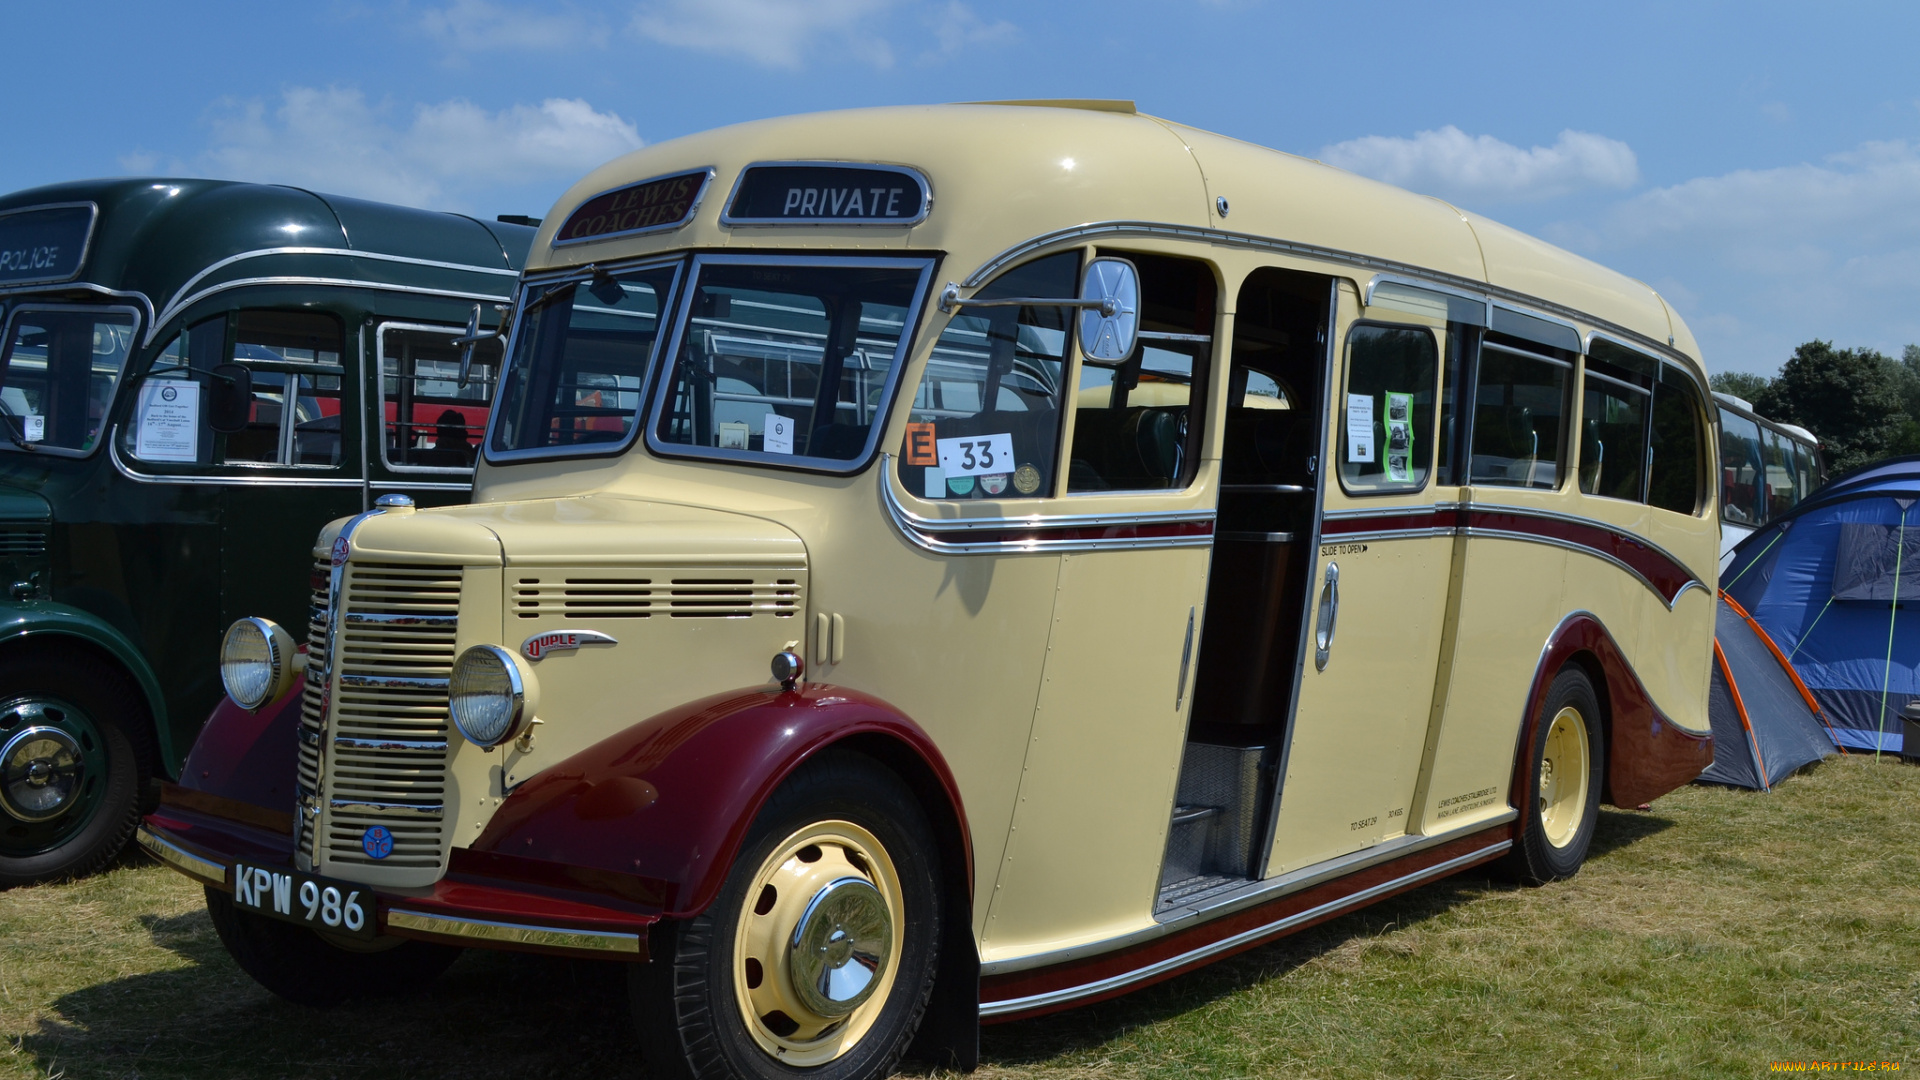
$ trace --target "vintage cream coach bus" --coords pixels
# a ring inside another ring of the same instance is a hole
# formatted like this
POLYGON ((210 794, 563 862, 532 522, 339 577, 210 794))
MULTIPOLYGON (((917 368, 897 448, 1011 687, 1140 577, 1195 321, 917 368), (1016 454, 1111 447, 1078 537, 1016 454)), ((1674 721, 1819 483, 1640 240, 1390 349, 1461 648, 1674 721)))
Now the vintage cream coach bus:
POLYGON ((1032 102, 862 111, 764 121, 658 144, 606 165, 575 186, 544 220, 512 311, 508 356, 470 507, 417 509, 399 497, 326 528, 315 549, 311 627, 237 622, 222 654, 227 700, 141 835, 150 851, 204 884, 217 928, 241 967, 282 996, 318 1004, 435 975, 462 945, 631 960, 635 1013, 656 1068, 684 1075, 882 1076, 906 1050, 971 1064, 979 1025, 1108 998, 1452 872, 1492 861, 1535 883, 1576 873, 1604 802, 1633 807, 1688 781, 1711 759, 1706 708, 1718 537, 1705 376, 1688 329, 1648 287, 1435 200, 1103 102, 1032 102))

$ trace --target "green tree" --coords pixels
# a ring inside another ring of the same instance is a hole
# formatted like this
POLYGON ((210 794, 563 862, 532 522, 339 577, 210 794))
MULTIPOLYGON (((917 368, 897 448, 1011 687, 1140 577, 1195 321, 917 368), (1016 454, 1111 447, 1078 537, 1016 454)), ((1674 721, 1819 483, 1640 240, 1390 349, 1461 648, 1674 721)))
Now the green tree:
POLYGON ((1830 342, 1815 340, 1798 346, 1775 380, 1753 401, 1758 412, 1770 418, 1803 426, 1818 435, 1832 474, 1896 453, 1896 446, 1909 420, 1896 371, 1903 366, 1878 351, 1864 348, 1835 349, 1830 342))
POLYGON ((1752 402, 1767 389, 1772 381, 1766 376, 1750 372, 1732 371, 1722 371, 1710 375, 1710 386, 1713 391, 1724 393, 1752 402))

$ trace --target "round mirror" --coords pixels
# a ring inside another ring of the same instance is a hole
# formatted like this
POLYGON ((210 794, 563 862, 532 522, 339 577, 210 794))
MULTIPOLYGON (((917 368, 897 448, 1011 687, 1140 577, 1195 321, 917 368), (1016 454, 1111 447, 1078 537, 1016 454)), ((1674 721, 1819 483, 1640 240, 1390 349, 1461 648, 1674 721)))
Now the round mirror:
POLYGON ((1133 351, 1138 325, 1139 287, 1137 270, 1131 262, 1121 258, 1099 257, 1090 261, 1086 267, 1080 292, 1080 299, 1104 301, 1100 307, 1082 308, 1079 326, 1079 339, 1082 352, 1090 360, 1117 362, 1125 360, 1133 351))

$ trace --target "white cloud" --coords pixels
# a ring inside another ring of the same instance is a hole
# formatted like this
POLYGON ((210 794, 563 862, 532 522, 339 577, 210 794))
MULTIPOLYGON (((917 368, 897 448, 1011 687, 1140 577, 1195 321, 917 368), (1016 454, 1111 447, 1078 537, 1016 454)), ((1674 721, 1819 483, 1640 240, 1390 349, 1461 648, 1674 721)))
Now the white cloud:
POLYGON ((1806 257, 1807 249, 1826 250, 1838 242, 1879 246, 1896 237, 1920 237, 1920 145, 1904 141, 1868 142, 1851 151, 1829 156, 1823 165, 1807 163, 1762 170, 1741 170, 1647 191, 1619 205, 1591 234, 1591 242, 1600 247, 1660 242, 1692 246, 1705 241, 1749 252, 1770 252, 1789 261, 1806 257))
POLYGON ((969 6, 956 0, 950 0, 932 12, 930 20, 937 42, 937 48, 922 54, 922 62, 935 61, 953 56, 972 46, 1009 44, 1020 39, 1020 31, 1015 25, 1004 20, 987 21, 974 12, 969 6))
POLYGON ((1801 342, 1819 338, 1896 353, 1905 342, 1920 340, 1920 317, 1911 300, 1920 293, 1920 144, 1898 140, 1866 143, 1814 163, 1732 171, 1645 191, 1579 220, 1549 224, 1541 230, 1548 238, 1641 276, 1652 277, 1694 329, 1713 368, 1771 371, 1801 342))
POLYGON ((487 0, 456 0, 443 7, 426 9, 418 19, 419 28, 455 54, 502 50, 554 51, 586 44, 605 46, 606 36, 604 24, 568 6, 521 9, 487 0))
POLYGON ((595 166, 643 144, 633 124, 615 114, 599 112, 579 99, 553 99, 492 112, 461 99, 413 106, 409 115, 396 119, 394 106, 370 103, 358 89, 295 87, 285 90, 276 109, 258 100, 221 102, 212 121, 213 145, 202 157, 207 170, 234 179, 286 183, 341 194, 415 205, 443 206, 462 205, 466 192, 533 180, 569 181, 595 166))
POLYGON ((892 0, 656 0, 639 9, 630 26, 639 35, 664 44, 708 52, 740 55, 761 66, 794 70, 817 65, 830 65, 850 59, 881 69, 893 66, 893 50, 880 28, 892 0))
POLYGON ((1593 188, 1627 189, 1639 180, 1637 157, 1626 143, 1595 134, 1566 129, 1552 146, 1523 149, 1488 135, 1470 136, 1450 124, 1438 130, 1423 131, 1412 137, 1368 136, 1328 146, 1319 153, 1322 159, 1342 168, 1411 189, 1466 202, 1543 200, 1593 188))

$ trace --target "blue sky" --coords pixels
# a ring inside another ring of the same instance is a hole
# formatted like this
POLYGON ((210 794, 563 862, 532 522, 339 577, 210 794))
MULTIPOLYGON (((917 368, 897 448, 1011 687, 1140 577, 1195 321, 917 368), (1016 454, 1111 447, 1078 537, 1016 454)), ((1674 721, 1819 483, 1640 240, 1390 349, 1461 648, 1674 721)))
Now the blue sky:
POLYGON ((759 116, 867 105, 1029 97, 1132 97, 1146 111, 1365 172, 1508 222, 1655 284, 1691 323, 1713 369, 1770 370, 1810 337, 1894 352, 1920 335, 1920 6, 1909 2, 1811 4, 1639 2, 1582 5, 1238 0, 807 0, 669 0, 528 4, 494 0, 324 0, 288 5, 255 3, 10 5, 5 30, 9 95, 0 191, 79 177, 157 172, 268 181, 465 212, 541 214, 586 169, 637 145, 759 116))

